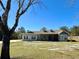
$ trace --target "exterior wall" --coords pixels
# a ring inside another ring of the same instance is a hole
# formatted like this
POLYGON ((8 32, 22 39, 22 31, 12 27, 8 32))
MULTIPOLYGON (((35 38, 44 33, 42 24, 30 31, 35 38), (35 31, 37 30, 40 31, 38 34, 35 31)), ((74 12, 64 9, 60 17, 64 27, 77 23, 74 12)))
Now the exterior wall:
POLYGON ((68 37, 68 34, 62 33, 63 34, 59 34, 59 41, 67 41, 68 37))
POLYGON ((58 36, 58 34, 49 34, 48 37, 48 41, 59 41, 58 36))
POLYGON ((23 40, 31 40, 29 41, 33 40, 31 41, 35 40, 34 41, 38 40, 38 41, 42 40, 43 41, 48 40, 48 35, 43 35, 39 34, 41 35, 29 34, 24 34, 22 37, 23 40))
POLYGON ((39 40, 44 41, 66 41, 68 38, 68 34, 64 32, 63 32, 59 34, 37 34, 31 33, 25 34, 25 33, 20 35, 20 37, 18 38, 20 38, 27 41, 41 41, 39 40))
POLYGON ((48 35, 46 34, 40 34, 40 40, 45 41, 49 40, 48 39, 48 35))
POLYGON ((46 34, 37 34, 39 35, 31 34, 24 34, 23 36, 22 34, 22 39, 25 40, 29 41, 27 40, 32 41, 37 41, 35 40, 40 41, 58 41, 58 36, 51 34, 52 35, 46 34))
POLYGON ((31 34, 24 34, 22 37, 23 40, 31 41, 32 40, 37 40, 37 35, 31 34))

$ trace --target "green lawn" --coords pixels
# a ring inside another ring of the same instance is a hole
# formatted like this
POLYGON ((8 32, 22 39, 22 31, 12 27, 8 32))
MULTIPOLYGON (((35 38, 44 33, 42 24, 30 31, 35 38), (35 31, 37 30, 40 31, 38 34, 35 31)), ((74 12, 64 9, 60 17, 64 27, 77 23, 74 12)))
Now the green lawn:
MULTIPOLYGON (((68 42, 35 42, 37 41, 32 42, 28 42, 24 41, 26 42, 21 42, 11 43, 10 49, 12 50, 10 50, 11 58, 16 59, 79 59, 79 42, 72 42, 74 43, 68 42)), ((1 43, 0 45, 0 50, 1 48, 1 43)))

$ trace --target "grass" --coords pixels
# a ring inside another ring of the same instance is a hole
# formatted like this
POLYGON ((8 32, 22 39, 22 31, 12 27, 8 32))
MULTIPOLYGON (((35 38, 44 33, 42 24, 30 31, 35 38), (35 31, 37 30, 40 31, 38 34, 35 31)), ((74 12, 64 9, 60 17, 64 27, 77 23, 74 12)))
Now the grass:
MULTIPOLYGON (((79 59, 79 42, 71 42, 73 43, 69 42, 43 42, 45 41, 41 42, 32 41, 34 42, 29 42, 23 41, 25 42, 21 41, 23 42, 14 42, 12 43, 11 41, 10 50, 11 48, 10 53, 12 59, 79 59)), ((1 43, 0 45, 0 50, 1 48, 1 43)))

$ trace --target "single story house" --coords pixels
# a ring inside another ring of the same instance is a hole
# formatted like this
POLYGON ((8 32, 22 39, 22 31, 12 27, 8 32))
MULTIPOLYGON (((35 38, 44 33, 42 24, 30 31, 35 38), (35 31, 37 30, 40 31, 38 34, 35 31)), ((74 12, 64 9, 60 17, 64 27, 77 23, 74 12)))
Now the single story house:
POLYGON ((63 30, 57 30, 55 31, 33 31, 25 33, 21 33, 19 36, 19 39, 22 39, 28 41, 67 41, 69 35, 68 32, 67 32, 63 30))

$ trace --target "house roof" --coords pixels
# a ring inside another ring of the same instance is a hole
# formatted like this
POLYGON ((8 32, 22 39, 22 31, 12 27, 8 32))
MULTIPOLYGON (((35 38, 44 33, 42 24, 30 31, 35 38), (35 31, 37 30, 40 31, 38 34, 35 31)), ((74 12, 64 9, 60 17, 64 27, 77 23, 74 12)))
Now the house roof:
POLYGON ((63 30, 56 30, 54 31, 45 31, 47 32, 41 31, 32 31, 28 33, 29 32, 23 34, 59 34, 63 32, 67 33, 69 33, 63 30))

